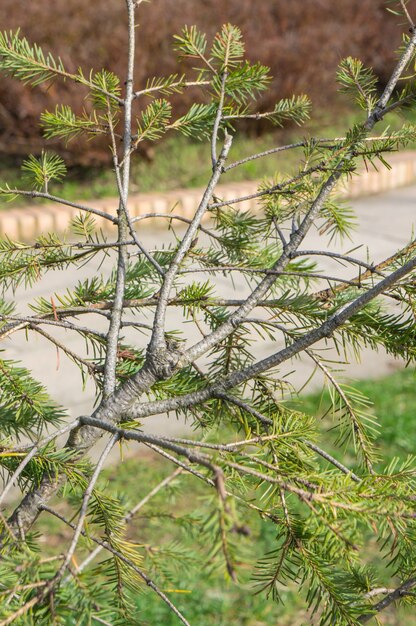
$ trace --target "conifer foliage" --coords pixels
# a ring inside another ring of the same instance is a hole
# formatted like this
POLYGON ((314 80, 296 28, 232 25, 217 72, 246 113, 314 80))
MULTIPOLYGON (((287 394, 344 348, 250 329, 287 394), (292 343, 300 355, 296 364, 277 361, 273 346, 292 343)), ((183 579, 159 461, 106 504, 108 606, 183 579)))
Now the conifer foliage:
POLYGON ((241 119, 265 119, 278 126, 290 121, 300 125, 310 116, 310 102, 305 95, 279 100, 270 111, 258 111, 255 102, 271 81, 267 67, 246 61, 241 30, 226 23, 211 42, 195 26, 185 26, 173 43, 178 56, 192 60, 193 74, 150 77, 145 85, 134 84, 136 22, 145 25, 146 7, 142 0, 126 0, 126 76, 82 68, 71 74, 60 60, 16 32, 0 35, 0 70, 34 87, 62 80, 81 84, 81 99, 87 88, 91 111, 80 116, 61 103, 40 117, 46 146, 39 159, 30 154, 22 166, 22 186, 0 185, 3 200, 25 196, 72 204, 59 196, 59 182, 67 175, 63 158, 47 150, 47 139, 107 136, 119 195, 117 215, 82 205, 67 239, 50 232, 29 245, 6 237, 0 244, 0 339, 11 341, 18 333, 40 334, 78 365, 83 377, 96 382, 96 410, 71 421, 26 367, 7 357, 7 341, 0 357, 0 464, 4 486, 1 502, 0 624, 141 624, 139 592, 155 593, 181 623, 190 624, 167 587, 178 584, 186 568, 192 587, 192 568, 223 567, 224 576, 237 586, 247 573, 243 540, 253 519, 275 536, 269 553, 257 556, 249 576, 252 592, 266 594, 271 602, 283 602, 286 588, 301 587, 314 624, 328 625, 365 624, 393 602, 414 603, 416 580, 415 459, 386 464, 377 456, 377 425, 366 397, 339 381, 327 356, 329 347, 335 347, 342 361, 366 348, 383 349, 410 362, 415 359, 415 314, 416 245, 413 239, 393 256, 376 265, 349 254, 326 252, 327 238, 346 238, 353 224, 351 212, 337 198, 337 185, 365 162, 368 167, 386 166, 385 154, 415 140, 416 129, 408 124, 391 134, 373 132, 380 119, 414 102, 414 91, 399 82, 413 71, 416 53, 416 34, 409 3, 399 1, 394 7, 410 24, 387 85, 381 93, 374 72, 352 57, 341 62, 336 80, 362 110, 362 121, 336 141, 311 137, 243 160, 267 158, 282 150, 301 150, 296 174, 263 182, 255 195, 260 209, 254 213, 240 209, 245 197, 223 200, 215 188, 240 161, 233 161, 232 143, 241 119), (156 142, 174 131, 205 142, 213 173, 191 220, 172 213, 157 217, 170 228, 185 218, 186 230, 177 232, 171 246, 148 251, 129 209, 129 171, 142 140, 156 142), (204 515, 176 521, 201 532, 208 551, 203 559, 175 545, 144 546, 130 540, 129 526, 152 497, 172 483, 174 494, 183 495, 184 481, 204 493, 204 515), (112 447, 129 442, 141 444, 171 462, 173 473, 158 484, 149 484, 146 498, 131 503, 102 483, 100 476, 112 447), (286 401, 291 391, 278 367, 304 353, 325 375, 332 397, 336 455, 326 451, 319 422, 286 401), (32 301, 30 316, 20 314, 10 294, 22 283, 29 289, 49 271, 61 271, 105 256, 114 259, 114 272, 79 282, 75 288, 32 301), (193 425, 195 436, 187 440, 142 431, 157 414, 177 415, 193 425), (38 524, 46 517, 69 532, 69 541, 53 556, 42 555, 38 524), (366 560, 366 545, 377 544, 381 557, 391 564, 393 581, 385 590, 366 560), (83 336, 88 355, 73 352, 53 337, 54 326, 83 336), (351 270, 350 279, 324 275, 316 259, 330 254, 351 270), (197 86, 202 96, 178 117, 170 97, 197 86), (305 249, 309 230, 318 228, 323 242, 321 250, 305 249), (237 273, 246 279, 247 290, 233 298, 233 278, 237 273), (102 437, 106 444, 97 461, 88 461, 88 451, 102 437), (24 494, 12 511, 7 497, 16 483, 24 494), (251 346, 267 341, 269 356, 257 360, 251 346), (96 220, 108 220, 117 236, 105 237, 96 220), (229 298, 218 295, 218 281, 229 281, 229 298), (188 328, 193 324, 200 338, 190 342, 188 328), (106 318, 105 333, 93 320, 106 318), (355 455, 342 459, 347 444, 355 455))

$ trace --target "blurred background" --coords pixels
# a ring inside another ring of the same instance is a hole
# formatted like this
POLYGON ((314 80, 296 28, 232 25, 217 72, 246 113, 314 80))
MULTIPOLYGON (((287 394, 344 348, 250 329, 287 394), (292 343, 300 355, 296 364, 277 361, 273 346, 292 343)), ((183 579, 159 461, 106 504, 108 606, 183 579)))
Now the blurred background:
MULTIPOLYGON (((364 63, 373 67, 382 84, 389 75, 394 57, 394 51, 400 44, 403 28, 400 24, 401 19, 388 13, 385 0, 263 0, 255 3, 251 0, 155 0, 140 5, 136 73, 137 84, 144 85, 148 77, 184 72, 188 67, 178 62, 172 51, 172 35, 179 32, 184 24, 195 24, 212 37, 224 22, 230 22, 240 27, 243 33, 249 59, 270 66, 273 79, 271 87, 261 98, 260 110, 267 110, 280 98, 306 92, 311 98, 317 115, 335 116, 343 104, 334 80, 337 65, 340 59, 349 55, 361 58, 364 63)), ((0 10, 2 29, 14 30, 20 27, 23 36, 60 56, 68 70, 75 73, 79 65, 87 72, 105 67, 122 77, 125 70, 126 13, 124 0, 102 0, 95 2, 80 0, 54 0, 52 10, 50 0, 27 2, 20 0, 2 0, 0 10)), ((80 95, 80 87, 70 82, 39 86, 33 90, 16 80, 0 78, 0 159, 19 162, 28 152, 39 153, 44 144, 39 128, 39 114, 46 109, 53 110, 57 102, 70 105, 78 113, 89 104, 80 95)), ((58 150, 70 166, 101 166, 110 160, 106 139, 87 142, 74 141, 65 146, 53 141, 48 142, 49 147, 58 150)), ((201 93, 189 91, 176 98, 177 114, 182 114, 201 93)), ((153 160, 153 148, 144 145, 142 155, 149 160, 153 160)), ((250 133, 264 133, 265 128, 257 124, 250 127, 250 133)))

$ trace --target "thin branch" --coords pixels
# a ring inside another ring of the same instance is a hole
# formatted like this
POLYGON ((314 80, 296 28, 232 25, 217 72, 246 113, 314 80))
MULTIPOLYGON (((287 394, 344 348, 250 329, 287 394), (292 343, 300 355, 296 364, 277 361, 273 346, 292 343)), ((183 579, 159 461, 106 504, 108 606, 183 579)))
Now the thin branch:
MULTIPOLYGON (((373 264, 370 264, 345 254, 327 251, 313 250, 298 250, 293 256, 293 258, 304 256, 324 256, 336 259, 360 266, 367 269, 370 274, 377 274, 383 277, 383 273, 373 264)), ((349 282, 356 282, 356 279, 351 279, 353 280, 349 282)))
POLYGON ((37 325, 34 325, 29 328, 35 332, 41 335, 50 342, 56 346, 58 350, 62 350, 67 356, 82 367, 83 366, 87 369, 88 373, 93 376, 95 373, 96 368, 95 364, 81 357, 70 349, 63 343, 59 341, 51 335, 45 331, 37 325))
POLYGON ((244 164, 251 161, 280 152, 300 147, 304 147, 307 143, 304 141, 300 141, 298 142, 273 148, 247 157, 239 160, 230 164, 224 168, 224 173, 234 168, 244 164))
POLYGON ((123 429, 98 418, 83 416, 79 419, 83 425, 92 426, 119 436, 119 438, 157 445, 165 448, 185 457, 192 463, 200 464, 215 473, 215 468, 211 462, 210 457, 204 453, 204 454, 187 449, 167 439, 150 434, 123 429))
POLYGON ((217 153, 216 146, 218 138, 218 133, 221 122, 223 118, 223 112, 225 93, 225 89, 228 73, 225 67, 221 79, 221 86, 219 102, 212 133, 211 142, 211 155, 212 167, 214 171, 217 164, 217 153))
POLYGON ((287 271, 281 271, 265 268, 256 268, 241 266, 224 265, 220 266, 207 266, 200 268, 190 268, 178 271, 178 275, 191 274, 205 272, 205 273, 216 272, 238 272, 252 274, 261 274, 277 276, 293 276, 312 279, 322 279, 331 282, 336 282, 356 287, 357 285, 354 280, 350 280, 318 273, 313 271, 309 273, 305 272, 287 271))
POLYGON ((412 30, 415 26, 415 24, 407 8, 407 4, 406 0, 399 0, 401 6, 404 14, 406 18, 410 25, 410 26, 412 30))
MULTIPOLYGON (((325 138, 317 138, 311 137, 310 139, 296 142, 282 146, 278 146, 244 158, 230 164, 224 168, 224 173, 234 168, 254 160, 272 155, 281 152, 307 146, 310 144, 315 145, 333 144, 339 142, 345 141, 347 137, 325 138)), ((390 137, 381 135, 382 136, 377 136, 364 138, 364 142, 369 142, 388 139, 390 137)))
POLYGON ((207 86, 211 84, 211 81, 206 80, 192 81, 180 80, 175 82, 171 83, 166 87, 162 86, 164 85, 146 88, 135 92, 133 97, 137 98, 144 95, 148 95, 158 91, 162 91, 166 89, 166 88, 171 89, 184 88, 198 86, 207 86))
POLYGON ((175 457, 171 455, 162 448, 154 444, 148 442, 144 442, 144 445, 150 449, 156 452, 173 463, 179 468, 196 477, 205 483, 212 487, 216 487, 214 481, 196 470, 186 463, 181 461, 175 457))
POLYGON ((404 105, 414 101, 415 97, 415 94, 410 94, 407 96, 403 97, 403 98, 396 101, 385 107, 384 110, 383 117, 387 114, 404 105))
POLYGON ((19 252, 27 250, 37 250, 60 249, 64 248, 86 250, 90 252, 93 250, 104 250, 126 245, 131 245, 135 242, 131 240, 120 242, 115 241, 111 242, 96 243, 91 241, 83 242, 79 241, 73 242, 62 241, 62 242, 55 241, 52 243, 46 243, 37 240, 34 243, 10 242, 11 244, 15 243, 14 246, 9 245, 8 252, 12 251, 19 252))
MULTIPOLYGON (((8 316, 0 315, 0 320, 9 320, 12 322, 17 322, 25 328, 29 326, 38 325, 36 324, 48 325, 75 331, 80 333, 97 337, 99 339, 106 339, 106 334, 90 328, 89 327, 79 326, 73 323, 63 320, 47 319, 35 316, 8 316)), ((0 339, 2 338, 2 334, 0 332, 0 339)), ((146 325, 147 328, 150 328, 146 325)))
POLYGON ((19 190, 17 189, 0 190, 9 195, 17 195, 32 198, 42 198, 60 204, 81 210, 82 211, 96 215, 110 221, 114 224, 118 223, 117 217, 103 211, 75 202, 70 201, 44 192, 19 190))
MULTIPOLYGON (((197 478, 207 485, 215 488, 215 484, 213 480, 202 474, 184 462, 171 455, 161 448, 152 444, 146 443, 145 445, 165 458, 169 460, 174 464, 197 478)), ((244 499, 243 497, 226 490, 224 494, 228 497, 231 497, 239 502, 244 506, 254 511, 262 517, 266 517, 275 523, 278 521, 275 515, 267 511, 244 499)))
POLYGON ((0 495, 0 507, 13 485, 16 481, 32 458, 36 455, 41 448, 45 446, 51 441, 61 435, 75 428, 79 425, 80 421, 81 420, 77 419, 67 424, 44 439, 36 443, 32 449, 18 466, 10 478, 3 491, 0 495))
MULTIPOLYGON (((166 477, 159 483, 141 500, 123 517, 123 522, 128 523, 136 514, 140 510, 156 495, 163 489, 173 481, 176 477, 182 473, 182 468, 177 468, 176 470, 166 477)), ((81 564, 78 565, 76 569, 77 573, 82 572, 98 555, 102 550, 104 546, 98 545, 81 564)))
POLYGON ((225 201, 220 201, 212 203, 208 208, 211 210, 231 205, 272 195, 276 195, 280 193, 285 194, 291 193, 290 189, 286 191, 294 182, 296 182, 313 173, 325 171, 324 162, 319 163, 319 164, 312 166, 306 170, 304 170, 295 176, 282 182, 265 189, 252 194, 238 197, 225 201))
POLYGON ((180 265, 191 246, 203 216, 206 211, 213 192, 220 178, 222 172, 222 168, 231 147, 232 138, 229 134, 225 139, 224 146, 215 167, 210 181, 204 193, 198 208, 180 244, 176 254, 170 265, 170 266, 164 277, 155 314, 154 325, 154 330, 149 347, 150 353, 153 354, 157 351, 165 348, 165 342, 164 335, 166 311, 171 290, 180 265))
POLYGON ((355 482, 361 482, 361 479, 351 470, 318 446, 312 442, 304 440, 305 444, 312 450, 314 451, 334 466, 341 470, 345 474, 350 477, 355 482))
POLYGON ((193 447, 203 448, 217 450, 227 452, 237 452, 241 447, 250 446, 257 444, 261 444, 268 441, 278 441, 287 437, 289 433, 283 433, 285 432, 272 435, 260 435, 249 439, 223 444, 217 444, 206 442, 189 439, 164 437, 164 440, 193 447))
MULTIPOLYGON (((128 234, 128 224, 126 214, 126 210, 129 188, 132 135, 131 131, 132 119, 133 85, 135 48, 135 8, 133 0, 126 0, 128 17, 128 53, 126 87, 126 92, 124 100, 124 149, 124 154, 121 185, 119 189, 118 230, 118 241, 126 241, 128 234)), ((128 258, 126 249, 123 245, 118 252, 117 271, 115 293, 107 339, 107 350, 104 367, 103 396, 104 400, 108 399, 114 391, 116 386, 116 367, 119 335, 122 316, 128 258)), ((116 160, 116 173, 118 173, 118 165, 116 160)), ((116 153, 113 158, 117 159, 116 153)))
POLYGON ((269 118, 271 116, 277 113, 274 111, 265 111, 267 112, 259 113, 261 112, 242 114, 233 114, 225 115, 223 119, 226 120, 234 120, 247 119, 260 120, 265 118, 269 118))
MULTIPOLYGON (((229 394, 224 393, 220 396, 226 401, 230 402, 238 406, 252 415, 264 426, 267 428, 273 425, 273 421, 269 418, 258 411, 256 409, 246 402, 229 394)), ((315 444, 308 440, 302 439, 303 443, 333 465, 352 478, 356 482, 360 482, 361 480, 353 471, 349 469, 315 444)), ((260 441, 267 440, 271 440, 279 438, 285 434, 284 432, 280 435, 274 435, 267 437, 259 436, 260 441)))
POLYGON ((387 105, 402 74, 414 55, 416 44, 416 32, 412 26, 412 34, 404 52, 398 61, 381 96, 372 112, 369 116, 364 126, 365 130, 371 130, 380 119, 385 113, 385 108, 387 105))
MULTIPOLYGON (((106 335, 85 327, 81 327, 66 321, 61 320, 49 319, 55 315, 53 312, 42 316, 10 316, 0 315, 0 321, 12 320, 5 325, 0 333, 0 341, 21 330, 26 328, 31 324, 42 324, 60 326, 64 328, 72 329, 81 332, 89 333, 101 338, 106 338, 106 335)), ((109 319, 110 315, 109 311, 93 308, 75 307, 75 309, 57 309, 59 316, 77 316, 81 314, 88 314, 95 313, 103 316, 109 319)), ((111 309, 111 303, 108 303, 107 309, 111 309)))
POLYGON ((363 455, 368 470, 370 474, 374 474, 374 472, 371 461, 367 452, 367 447, 364 440, 361 428, 359 426, 355 412, 347 396, 340 385, 332 374, 328 367, 323 364, 321 360, 316 357, 312 351, 306 349, 305 352, 321 370, 329 381, 344 404, 346 410, 352 421, 354 433, 357 437, 360 444, 361 451, 363 455))
MULTIPOLYGON (((152 447, 157 446, 171 451, 178 455, 186 458, 189 462, 198 464, 210 470, 214 476, 214 483, 220 469, 209 455, 205 453, 196 452, 164 438, 135 431, 123 429, 98 419, 83 417, 82 422, 88 425, 94 426, 118 436, 122 439, 137 441, 143 443, 152 447)), ((278 484, 283 488, 293 493, 306 497, 310 497, 312 493, 300 489, 281 479, 264 474, 247 466, 239 464, 221 457, 221 463, 242 473, 254 476, 272 484, 278 484)), ((333 495, 332 493, 317 492, 314 496, 319 501, 333 495)), ((264 462, 258 462, 270 469, 276 470, 276 468, 264 462)), ((332 505, 342 507, 343 503, 336 502, 332 505)), ((306 482, 308 488, 317 487, 308 482, 306 482)), ((294 482, 298 482, 298 478, 293 478, 294 482)), ((303 485, 306 481, 300 481, 303 485)))
MULTIPOLYGON (((98 545, 107 550, 127 565, 140 576, 145 583, 158 595, 186 626, 190 626, 189 622, 184 617, 175 606, 163 592, 137 565, 116 549, 108 542, 92 536, 81 530, 81 534, 98 545)), ((56 511, 43 504, 41 507, 42 510, 49 513, 59 519, 68 526, 75 530, 76 526, 56 511)), ((4 626, 1 622, 0 626, 4 626)))
POLYGON ((90 499, 93 493, 93 490, 101 472, 105 461, 119 437, 118 432, 111 437, 104 450, 101 454, 98 462, 88 484, 83 496, 80 512, 71 543, 65 554, 65 558, 57 573, 52 580, 53 587, 57 584, 65 572, 75 552, 79 540, 82 533, 90 499))
POLYGON ((371 598, 377 595, 384 594, 388 594, 394 592, 394 589, 390 589, 383 587, 379 587, 381 588, 375 588, 364 594, 363 598, 367 599, 371 598))
POLYGON ((412 590, 416 585, 416 578, 412 576, 395 589, 386 595, 383 599, 373 606, 370 610, 371 612, 361 615, 358 619, 358 623, 363 624, 368 622, 378 613, 382 611, 394 602, 399 600, 406 596, 408 592, 412 590))
MULTIPOLYGON (((128 225, 129 231, 133 239, 133 241, 140 251, 155 268, 158 273, 162 276, 164 275, 164 271, 154 258, 149 254, 144 246, 140 242, 134 229, 132 221, 126 204, 124 201, 123 184, 121 180, 120 171, 121 166, 118 160, 117 152, 117 148, 114 129, 110 108, 108 105, 108 117, 111 140, 112 140, 112 148, 114 168, 118 190, 123 212, 128 225)), ((130 159, 133 150, 131 148, 129 155, 130 159)))
MULTIPOLYGON (((152 213, 149 213, 136 217, 132 219, 132 223, 143 220, 147 219, 160 218, 165 218, 171 220, 175 220, 180 221, 184 223, 190 224, 192 223, 192 219, 184 217, 183 216, 171 213, 161 213, 156 212, 152 213)), ((217 240, 220 240, 220 236, 216 234, 207 228, 206 228, 201 225, 199 227, 200 231, 217 240)))
MULTIPOLYGON (((362 282, 372 277, 375 273, 381 276, 384 276, 383 271, 390 266, 397 262, 402 258, 405 258, 416 250, 416 241, 411 241, 410 243, 393 255, 379 263, 370 267, 366 272, 360 274, 350 281, 356 286, 361 286, 362 282)), ((315 297, 323 300, 327 300, 339 293, 345 290, 347 286, 339 285, 333 288, 322 290, 315 294, 315 297)))

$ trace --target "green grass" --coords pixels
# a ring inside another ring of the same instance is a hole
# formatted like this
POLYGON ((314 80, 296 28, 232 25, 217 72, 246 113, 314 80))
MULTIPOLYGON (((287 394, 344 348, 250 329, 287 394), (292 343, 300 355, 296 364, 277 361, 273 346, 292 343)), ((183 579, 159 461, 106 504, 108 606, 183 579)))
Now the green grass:
MULTIPOLYGON (((372 412, 379 422, 379 435, 377 441, 380 456, 388 461, 397 456, 403 458, 416 453, 416 373, 412 369, 396 372, 389 377, 376 381, 360 381, 352 385, 358 389, 373 402, 372 412)), ((326 390, 323 394, 307 396, 301 399, 302 410, 323 419, 322 426, 330 423, 330 417, 324 418, 329 402, 329 395, 326 390)), ((328 444, 333 438, 328 434, 328 444)))
MULTIPOLYGON (((258 559, 274 548, 275 530, 250 513, 239 521, 250 529, 249 536, 236 533, 231 539, 238 547, 238 553, 244 555, 244 563, 238 568, 239 584, 230 583, 226 577, 222 558, 212 559, 206 533, 201 526, 201 515, 215 508, 215 498, 203 484, 188 475, 182 475, 173 486, 162 491, 144 507, 131 527, 130 537, 144 546, 146 570, 185 615, 192 626, 305 626, 319 622, 306 612, 303 590, 293 588, 283 591, 284 605, 277 604, 263 594, 257 596, 251 580, 252 569, 258 559), (152 567, 151 546, 160 546, 156 550, 174 548, 180 541, 181 549, 162 574, 152 567), (197 565, 191 565, 195 558, 197 565)), ((408 369, 379 380, 359 381, 353 385, 373 401, 373 410, 379 421, 380 431, 377 441, 381 457, 388 460, 395 456, 404 458, 415 451, 416 435, 416 371, 408 369)), ((174 468, 167 461, 143 452, 138 456, 104 472, 100 487, 119 493, 124 501, 133 505, 174 468)), ((137 611, 138 624, 151 625, 178 626, 179 621, 151 590, 144 587, 143 592, 133 598, 137 611)), ((334 452, 332 422, 327 410, 328 393, 302 397, 302 409, 320 420, 323 435, 322 446, 334 452)), ((386 626, 416 626, 416 617, 390 606, 383 614, 382 623, 386 626)), ((63 536, 68 540, 71 536, 57 520, 43 516, 37 530, 56 533, 61 550, 63 536)), ((385 577, 385 583, 389 584, 389 572, 369 543, 368 559, 385 577)), ((347 463, 354 457, 348 448, 341 457, 347 463)), ((48 542, 48 551, 55 547, 48 542)))
MULTIPOLYGON (((190 188, 205 186, 211 175, 210 148, 208 142, 198 142, 176 135, 155 146, 154 155, 150 161, 136 156, 133 160, 131 183, 131 192, 162 192, 180 188, 190 188)), ((51 186, 51 192, 71 200, 83 199, 88 200, 116 196, 117 192, 113 173, 110 167, 105 167, 94 169, 77 169, 70 171, 63 184, 51 186)), ((224 179, 228 182, 260 179, 266 176, 272 176, 276 170, 279 160, 283 163, 285 169, 294 165, 296 156, 284 160, 274 158, 256 160, 230 171, 224 179)), ((266 134, 257 138, 237 136, 234 142, 231 156, 232 160, 238 160, 248 155, 268 150, 278 144, 279 138, 274 134, 266 134)), ((8 182, 10 186, 23 188, 19 168, 3 165, 0 176, 1 181, 8 182)), ((1 202, 0 208, 22 205, 22 201, 18 198, 12 203, 1 202)))
MULTIPOLYGON (((152 146, 153 157, 150 161, 137 156, 133 159, 131 185, 131 192, 162 192, 180 188, 189 188, 203 186, 207 183, 211 174, 210 150, 208 142, 195 142, 178 135, 172 135, 160 143, 152 146)), ((247 156, 264 151, 276 146, 293 142, 305 137, 331 137, 342 136, 353 124, 362 120, 363 112, 349 109, 336 109, 331 112, 316 111, 313 115, 313 119, 301 128, 293 128, 289 130, 275 130, 257 137, 248 136, 243 133, 236 133, 230 155, 229 161, 237 161, 247 156)), ((85 200, 98 199, 117 195, 113 172, 110 166, 93 169, 71 169, 62 185, 52 185, 50 192, 70 200, 85 200)), ((283 173, 292 172, 302 157, 301 151, 297 149, 249 162, 228 172, 223 178, 223 182, 235 182, 245 180, 256 180, 271 176, 277 171, 283 173)), ((10 186, 22 187, 20 168, 3 160, 0 164, 0 183, 8 182, 10 186)), ((403 121, 414 122, 414 114, 407 111, 404 117, 392 116, 377 126, 377 133, 381 133, 387 127, 396 130, 401 127, 403 121)), ((0 201, 0 210, 28 203, 19 199, 11 203, 0 201)))

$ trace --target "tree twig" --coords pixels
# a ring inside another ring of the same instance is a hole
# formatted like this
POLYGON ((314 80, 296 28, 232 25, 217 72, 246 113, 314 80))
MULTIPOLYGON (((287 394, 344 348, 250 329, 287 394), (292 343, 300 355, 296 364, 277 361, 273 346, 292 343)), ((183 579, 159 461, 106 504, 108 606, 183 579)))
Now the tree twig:
MULTIPOLYGON (((129 188, 130 166, 130 155, 132 140, 131 131, 132 119, 133 83, 135 47, 135 8, 133 0, 126 0, 128 17, 128 53, 126 87, 126 92, 124 100, 124 130, 123 137, 124 155, 121 186, 119 190, 120 199, 118 213, 118 241, 126 241, 128 234, 128 227, 126 215, 126 210, 129 188)), ((104 367, 103 400, 108 399, 115 390, 116 382, 116 369, 118 342, 123 308, 123 303, 128 259, 126 247, 121 246, 118 251, 117 271, 115 293, 107 339, 107 349, 104 367)))
POLYGON ((378 613, 382 611, 394 602, 399 600, 403 597, 416 586, 416 579, 413 575, 412 577, 405 581, 399 586, 395 589, 391 591, 381 600, 372 607, 368 613, 362 615, 357 619, 358 623, 363 624, 368 622, 378 613))
POLYGON ((37 443, 33 447, 18 466, 13 473, 0 496, 0 507, 13 485, 29 463, 36 455, 41 448, 59 436, 68 432, 79 425, 80 420, 77 418, 37 443))
POLYGON ((166 311, 171 290, 180 265, 190 248, 203 216, 207 210, 210 199, 222 172, 222 168, 231 147, 232 138, 229 134, 225 139, 223 148, 219 158, 215 166, 213 174, 209 183, 204 193, 198 208, 186 232, 172 261, 168 270, 165 274, 160 292, 154 320, 154 329, 149 347, 150 354, 154 356, 157 351, 165 349, 165 342, 164 335, 166 311))
MULTIPOLYGON (((150 588, 158 595, 186 626, 191 626, 185 618, 171 601, 154 582, 154 581, 147 576, 145 572, 123 554, 112 546, 108 542, 92 536, 88 533, 88 538, 95 543, 108 551, 125 563, 134 571, 139 575, 149 588, 150 588)), ((59 519, 74 530, 77 529, 75 525, 60 514, 46 505, 41 505, 42 510, 51 514, 59 519)), ((86 535, 85 531, 81 531, 81 535, 86 535)), ((4 626, 1 622, 0 626, 4 626)))
MULTIPOLYGON (((177 468, 160 482, 150 491, 124 516, 123 521, 127 523, 135 516, 137 512, 143 508, 152 498, 173 481, 176 477, 182 473, 182 468, 177 468)), ((85 560, 77 566, 76 571, 79 573, 83 571, 98 555, 102 550, 104 546, 98 545, 88 556, 85 560)))

